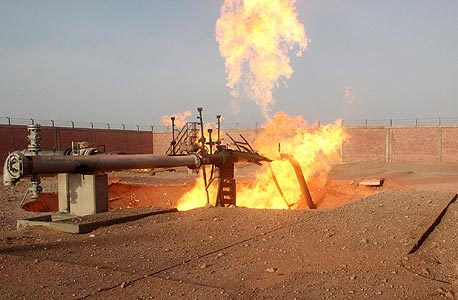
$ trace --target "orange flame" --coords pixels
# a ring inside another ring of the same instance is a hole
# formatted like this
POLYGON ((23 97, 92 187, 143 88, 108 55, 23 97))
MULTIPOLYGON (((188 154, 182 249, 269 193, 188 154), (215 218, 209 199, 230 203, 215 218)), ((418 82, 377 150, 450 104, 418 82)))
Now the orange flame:
POLYGON ((221 9, 221 15, 216 24, 216 39, 219 44, 220 53, 225 59, 225 65, 227 76, 227 86, 232 89, 231 94, 235 97, 239 96, 238 88, 243 76, 245 63, 250 70, 246 77, 250 96, 261 109, 267 120, 272 105, 275 101, 272 95, 272 89, 278 86, 278 81, 281 77, 285 80, 290 78, 293 72, 288 55, 288 51, 297 48, 296 56, 300 56, 307 46, 308 41, 304 31, 304 27, 298 20, 295 6, 296 0, 225 0, 221 9))
MULTIPOLYGON (((280 152, 293 155, 300 165, 306 180, 313 183, 313 187, 317 190, 325 185, 327 176, 332 164, 340 160, 339 151, 342 145, 349 137, 338 119, 335 124, 319 127, 315 126, 307 127, 307 122, 300 116, 291 117, 281 112, 270 118, 258 136, 255 146, 261 154, 274 160, 268 169, 266 162, 264 167, 259 170, 253 183, 237 183, 237 205, 254 208, 289 209, 287 208, 300 209, 306 207, 302 200, 298 183, 296 176, 290 163, 280 159, 280 152), (283 193, 284 199, 280 194, 273 180, 270 168, 275 175, 283 193)), ((196 183, 195 188, 183 196, 179 201, 178 210, 184 210, 203 206, 207 203, 203 183, 200 179, 196 183)), ((213 205, 217 193, 211 190, 210 199, 213 205)), ((316 191, 311 189, 312 195, 316 191)))
POLYGON ((172 124, 171 119, 172 116, 175 117, 175 121, 174 122, 177 127, 183 127, 187 122, 187 118, 193 114, 189 111, 185 111, 184 113, 180 114, 174 114, 170 116, 169 115, 165 115, 161 117, 161 121, 162 125, 169 126, 173 125, 172 124))

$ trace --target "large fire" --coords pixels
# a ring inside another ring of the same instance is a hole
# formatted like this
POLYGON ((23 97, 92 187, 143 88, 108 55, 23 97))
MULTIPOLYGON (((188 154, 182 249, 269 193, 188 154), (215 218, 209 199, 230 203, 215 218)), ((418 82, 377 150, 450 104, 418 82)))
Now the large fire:
POLYGON ((227 86, 232 89, 232 96, 239 96, 238 88, 242 80, 246 80, 250 96, 261 109, 267 120, 271 106, 275 101, 272 95, 272 89, 278 85, 278 79, 289 79, 293 72, 288 55, 288 51, 296 48, 298 57, 307 48, 307 38, 304 31, 304 27, 298 20, 295 5, 296 0, 225 0, 221 9, 221 15, 216 24, 216 38, 219 44, 220 53, 225 59, 225 66, 227 74, 227 86))
MULTIPOLYGON (((270 117, 271 107, 275 100, 272 95, 273 88, 278 86, 279 80, 288 80, 293 72, 288 55, 289 51, 296 48, 298 57, 307 48, 307 39, 303 26, 298 20, 295 5, 297 0, 225 0, 221 9, 221 15, 216 24, 216 36, 221 54, 225 59, 225 66, 227 74, 227 86, 232 89, 233 97, 239 96, 239 89, 242 81, 246 83, 251 97, 260 108, 267 121, 257 138, 254 145, 260 154, 274 160, 260 168, 254 181, 237 181, 237 205, 253 208, 292 209, 306 208, 305 198, 301 193, 297 177, 290 160, 283 160, 286 155, 299 163, 305 180, 309 182, 312 196, 322 189, 326 183, 331 164, 340 160, 340 149, 348 137, 340 122, 322 127, 316 126, 307 126, 307 122, 300 116, 291 117, 282 112, 270 117)), ((206 200, 204 184, 201 179, 196 184, 194 189, 186 194, 179 200, 178 209, 183 210, 205 206, 206 200)), ((210 200, 214 202, 217 193, 210 188, 210 200)))
MULTIPOLYGON (((301 116, 291 117, 284 113, 278 113, 270 118, 258 136, 254 147, 259 150, 259 153, 274 160, 268 168, 268 163, 261 167, 256 175, 256 179, 252 182, 237 183, 237 205, 254 208, 289 209, 287 208, 300 209, 306 207, 301 196, 297 179, 292 167, 288 161, 281 160, 280 153, 292 155, 299 163, 306 180, 313 183, 312 195, 326 184, 327 176, 332 164, 340 161, 340 150, 342 145, 347 139, 347 135, 339 120, 334 124, 320 127, 314 126, 306 127, 306 122, 301 116), (272 177, 273 172, 285 197, 282 197, 272 177)), ((179 200, 178 210, 186 210, 204 206, 206 202, 204 183, 199 179, 196 183, 194 189, 187 193, 179 200)), ((214 205, 216 192, 210 189, 210 199, 214 205)))

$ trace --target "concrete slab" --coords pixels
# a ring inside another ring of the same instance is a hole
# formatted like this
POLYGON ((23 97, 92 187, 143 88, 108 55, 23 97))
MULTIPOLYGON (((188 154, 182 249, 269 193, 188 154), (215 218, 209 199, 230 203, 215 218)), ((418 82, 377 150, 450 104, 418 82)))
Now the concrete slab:
POLYGON ((19 220, 17 222, 17 229, 25 229, 30 227, 41 226, 47 227, 53 229, 70 233, 88 233, 100 227, 132 221, 157 214, 177 212, 176 208, 171 209, 155 208, 143 208, 139 209, 123 209, 114 211, 79 217, 66 214, 58 214, 42 216, 19 220))

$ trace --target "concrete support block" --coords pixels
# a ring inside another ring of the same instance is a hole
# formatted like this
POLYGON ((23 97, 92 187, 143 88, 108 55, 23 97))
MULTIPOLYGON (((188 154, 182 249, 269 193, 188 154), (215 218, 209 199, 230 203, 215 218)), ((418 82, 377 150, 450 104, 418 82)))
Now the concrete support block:
POLYGON ((58 182, 58 204, 59 212, 65 213, 69 213, 70 211, 70 201, 69 180, 69 176, 72 174, 68 174, 64 173, 66 174, 58 174, 57 180, 58 182))
POLYGON ((101 212, 104 212, 108 210, 108 183, 107 174, 88 175, 76 174, 59 174, 58 177, 59 207, 59 211, 69 213, 73 215, 80 216, 89 215, 101 212))

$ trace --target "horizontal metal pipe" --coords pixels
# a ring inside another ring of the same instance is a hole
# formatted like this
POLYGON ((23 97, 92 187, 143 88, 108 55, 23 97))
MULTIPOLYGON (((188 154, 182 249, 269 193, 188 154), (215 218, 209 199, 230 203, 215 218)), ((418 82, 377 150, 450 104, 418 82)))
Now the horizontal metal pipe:
POLYGON ((128 170, 136 169, 163 168, 184 166, 192 168, 196 168, 200 166, 200 160, 198 156, 193 154, 185 156, 173 156, 154 154, 136 154, 114 155, 105 155, 101 154, 90 156, 26 156, 22 155, 22 176, 45 174, 72 173, 78 173, 82 174, 102 172, 128 170))

